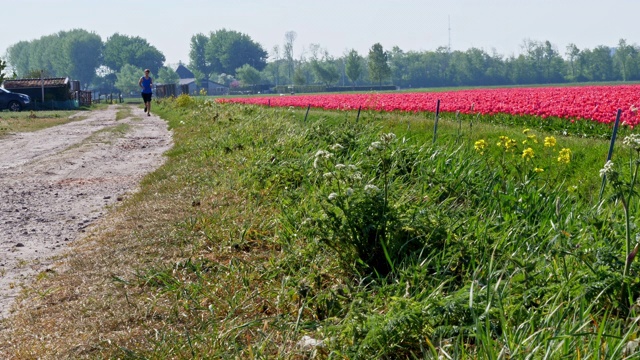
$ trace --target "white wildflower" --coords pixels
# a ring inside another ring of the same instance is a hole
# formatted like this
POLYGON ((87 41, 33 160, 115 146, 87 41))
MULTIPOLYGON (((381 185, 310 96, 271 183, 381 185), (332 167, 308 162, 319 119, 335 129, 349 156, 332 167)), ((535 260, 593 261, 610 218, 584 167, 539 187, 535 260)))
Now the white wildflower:
POLYGON ((337 198, 338 196, 338 194, 336 193, 331 193, 330 195, 329 193, 328 200, 331 201, 337 198))
POLYGON ((383 143, 388 144, 392 142, 396 139, 396 135, 393 133, 388 133, 386 134, 382 134, 380 139, 383 143))
POLYGON ((365 192, 370 193, 376 193, 380 191, 380 190, 377 186, 370 184, 366 184, 364 188, 365 192))
POLYGON ((330 147, 331 150, 335 151, 344 149, 344 148, 341 144, 337 143, 331 146, 330 147))
POLYGON ((343 164, 336 164, 335 167, 336 169, 341 170, 345 168, 347 166, 343 164))
POLYGON ((376 142, 372 142, 368 149, 369 149, 369 151, 381 150, 383 147, 381 142, 377 141, 376 142))
POLYGON ((354 192, 355 191, 351 188, 347 188, 346 191, 346 195, 348 196, 352 196, 354 192))
POLYGON ((323 177, 328 178, 332 178, 334 175, 334 173, 330 172, 326 172, 328 173, 324 173, 323 176, 323 177))
POLYGON ((633 149, 637 151, 640 151, 640 134, 630 134, 623 139, 623 143, 624 145, 633 149))
POLYGON ((601 177, 605 176, 609 177, 615 173, 614 168, 613 169, 614 163, 610 160, 609 160, 600 171, 600 175, 601 177))

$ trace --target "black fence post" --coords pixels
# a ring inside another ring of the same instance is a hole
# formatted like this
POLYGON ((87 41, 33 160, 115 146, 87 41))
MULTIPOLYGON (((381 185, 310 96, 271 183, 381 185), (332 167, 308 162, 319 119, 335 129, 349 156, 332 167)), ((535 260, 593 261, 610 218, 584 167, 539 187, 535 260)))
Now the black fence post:
POLYGON ((361 110, 361 106, 360 105, 358 111, 356 121, 357 123, 359 120, 361 110))
POLYGON ((437 102, 435 117, 434 132, 433 139, 433 143, 435 143, 437 138, 437 131, 439 115, 440 107, 440 99, 438 99, 437 102))
MULTIPOLYGON (((614 125, 612 136, 609 149, 608 152, 606 163, 611 160, 617 135, 617 133, 621 116, 621 109, 617 109, 616 119, 614 125)), ((602 183, 600 191, 599 200, 601 202, 604 190, 604 189, 606 182, 606 175, 603 175, 602 183)))
POLYGON ((308 121, 307 120, 307 118, 309 113, 310 107, 310 103, 307 108, 306 114, 305 115, 304 122, 308 121))

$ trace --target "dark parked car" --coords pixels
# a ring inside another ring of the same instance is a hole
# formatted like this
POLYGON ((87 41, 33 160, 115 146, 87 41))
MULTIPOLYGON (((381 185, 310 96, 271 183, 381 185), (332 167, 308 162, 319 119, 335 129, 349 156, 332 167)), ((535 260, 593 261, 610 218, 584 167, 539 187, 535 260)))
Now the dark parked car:
POLYGON ((27 107, 31 100, 29 96, 24 94, 12 92, 0 87, 0 110, 7 109, 11 111, 20 111, 27 107))

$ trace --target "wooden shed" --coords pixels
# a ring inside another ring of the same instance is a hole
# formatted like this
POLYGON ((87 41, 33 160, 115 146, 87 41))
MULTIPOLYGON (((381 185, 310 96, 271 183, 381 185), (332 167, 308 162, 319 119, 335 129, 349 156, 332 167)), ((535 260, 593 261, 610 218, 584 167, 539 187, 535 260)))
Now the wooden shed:
POLYGON ((34 102, 43 102, 42 95, 44 89, 44 102, 53 101, 66 101, 70 100, 71 92, 71 83, 69 78, 46 78, 42 79, 21 79, 5 80, 2 85, 6 89, 10 91, 29 95, 34 102))

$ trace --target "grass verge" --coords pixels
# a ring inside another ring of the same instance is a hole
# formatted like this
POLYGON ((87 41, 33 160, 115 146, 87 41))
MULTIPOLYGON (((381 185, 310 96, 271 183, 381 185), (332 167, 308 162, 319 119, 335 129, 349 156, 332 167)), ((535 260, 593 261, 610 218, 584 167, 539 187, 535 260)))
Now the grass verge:
MULTIPOLYGON (((19 302, 15 316, 3 322, 0 350, 16 358, 406 358, 436 358, 615 357, 632 356, 637 327, 633 303, 640 293, 635 262, 623 277, 626 231, 616 191, 606 190, 606 202, 599 202, 600 171, 608 146, 606 139, 570 135, 581 131, 525 129, 530 123, 510 124, 494 119, 462 123, 450 115, 440 120, 437 141, 433 141, 433 119, 422 115, 365 113, 356 121, 354 112, 311 111, 305 122, 304 110, 225 105, 183 97, 155 105, 156 112, 168 120, 173 130, 175 147, 169 152, 167 165, 145 178, 140 192, 126 201, 92 235, 76 244, 56 272, 44 273, 19 302)), ((637 155, 633 149, 617 152, 618 164, 626 164, 637 155)), ((622 168, 619 179, 634 174, 622 168)))

